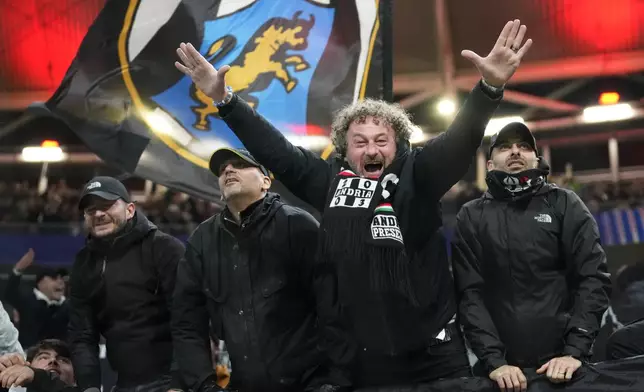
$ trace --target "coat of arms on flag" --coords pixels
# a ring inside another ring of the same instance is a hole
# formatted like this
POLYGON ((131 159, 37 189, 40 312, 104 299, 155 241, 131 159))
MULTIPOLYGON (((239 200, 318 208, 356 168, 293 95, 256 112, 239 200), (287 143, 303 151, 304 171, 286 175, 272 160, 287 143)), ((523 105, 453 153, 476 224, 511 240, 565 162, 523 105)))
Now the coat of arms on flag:
POLYGON ((174 66, 175 50, 181 42, 190 42, 216 67, 226 64, 232 66, 226 78, 232 89, 296 144, 321 150, 328 144, 327 135, 333 112, 348 103, 365 96, 380 97, 382 88, 381 45, 379 29, 379 0, 127 0, 107 3, 88 32, 60 88, 46 104, 50 111, 67 122, 92 150, 104 160, 124 170, 194 194, 197 189, 217 187, 214 181, 208 180, 208 160, 213 151, 224 146, 238 148, 243 146, 218 115, 216 106, 181 73, 174 66))

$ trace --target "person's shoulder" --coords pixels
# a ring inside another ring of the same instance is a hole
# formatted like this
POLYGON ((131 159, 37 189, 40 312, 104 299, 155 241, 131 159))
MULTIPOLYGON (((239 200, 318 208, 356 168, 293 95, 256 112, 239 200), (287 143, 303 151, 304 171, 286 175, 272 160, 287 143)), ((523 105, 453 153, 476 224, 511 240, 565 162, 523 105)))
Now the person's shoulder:
POLYGON ((162 245, 166 247, 179 248, 184 248, 183 242, 179 239, 170 234, 166 233, 159 229, 156 229, 152 235, 153 244, 158 245, 156 244, 162 245))
POLYGON ((317 229, 320 225, 313 215, 301 208, 292 205, 284 204, 278 213, 284 214, 292 224, 295 224, 299 227, 304 228, 309 227, 317 229))

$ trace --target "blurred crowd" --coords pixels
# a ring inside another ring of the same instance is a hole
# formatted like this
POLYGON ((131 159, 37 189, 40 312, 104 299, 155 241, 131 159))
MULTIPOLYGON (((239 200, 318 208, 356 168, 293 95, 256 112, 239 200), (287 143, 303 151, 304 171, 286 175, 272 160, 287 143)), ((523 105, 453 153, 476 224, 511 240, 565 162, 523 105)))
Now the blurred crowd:
MULTIPOLYGON (((44 192, 39 192, 37 188, 25 181, 11 184, 0 182, 0 221, 5 229, 22 231, 23 230, 58 233, 71 231, 77 233, 81 230, 83 217, 78 208, 79 191, 69 187, 64 179, 48 185, 44 192)), ((199 223, 216 213, 220 207, 215 203, 190 197, 185 194, 167 190, 159 186, 159 190, 151 194, 143 200, 137 203, 137 207, 154 223, 163 227, 166 232, 175 235, 188 233, 199 223)))
MULTIPOLYGON (((64 179, 49 185, 44 192, 39 192, 37 188, 27 182, 10 183, 0 182, 0 216, 1 230, 37 230, 41 233, 46 232, 59 233, 70 230, 76 234, 80 232, 83 218, 77 207, 79 194, 77 189, 69 187, 64 179)), ((216 213, 220 208, 217 203, 196 199, 185 194, 166 190, 160 187, 158 191, 154 192, 136 204, 154 223, 161 226, 169 233, 177 235, 191 232, 196 225, 216 213)), ((644 180, 612 182, 602 182, 581 184, 571 176, 562 176, 549 179, 557 185, 574 191, 579 194, 593 213, 599 212, 614 208, 630 208, 642 206, 644 202, 644 180)), ((469 201, 481 196, 483 192, 473 183, 461 180, 443 197, 443 213, 447 218, 455 216, 462 205, 469 201)))

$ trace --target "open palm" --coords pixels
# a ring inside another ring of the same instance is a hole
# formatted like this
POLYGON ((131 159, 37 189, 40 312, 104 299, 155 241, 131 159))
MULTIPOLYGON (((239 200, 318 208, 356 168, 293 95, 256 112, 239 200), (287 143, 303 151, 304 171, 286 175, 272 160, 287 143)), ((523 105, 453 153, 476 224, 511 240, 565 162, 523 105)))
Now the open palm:
POLYGON ((528 51, 532 44, 532 40, 528 39, 522 47, 522 42, 525 36, 527 29, 526 25, 521 25, 520 20, 516 20, 507 22, 490 53, 486 57, 482 57, 470 50, 466 50, 462 51, 461 55, 472 62, 476 67, 484 80, 491 85, 495 87, 502 87, 512 76, 518 67, 523 57, 528 51))
POLYGON ((176 61, 175 66, 178 70, 190 77, 197 88, 198 88, 209 97, 215 101, 219 101, 223 100, 226 94, 226 90, 225 75, 231 67, 224 65, 218 70, 200 54, 198 50, 190 43, 181 43, 179 48, 176 51, 181 61, 176 61))

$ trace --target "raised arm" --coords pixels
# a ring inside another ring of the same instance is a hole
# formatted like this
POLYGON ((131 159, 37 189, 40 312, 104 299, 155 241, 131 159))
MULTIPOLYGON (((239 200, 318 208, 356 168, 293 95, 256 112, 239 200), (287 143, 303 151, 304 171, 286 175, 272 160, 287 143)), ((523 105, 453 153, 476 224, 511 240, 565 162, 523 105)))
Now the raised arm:
POLYGON ((490 53, 484 58, 469 50, 464 50, 461 55, 471 61, 480 72, 482 80, 472 91, 466 102, 446 132, 428 142, 418 154, 414 164, 415 183, 418 190, 426 194, 430 199, 437 200, 465 175, 477 150, 481 143, 487 124, 502 98, 502 89, 512 76, 532 44, 531 38, 522 45, 527 28, 517 20, 507 22, 490 53))
MULTIPOLYGON (((329 165, 322 158, 311 152, 293 145, 271 124, 236 95, 228 95, 229 101, 220 108, 219 114, 253 156, 270 171, 294 194, 321 211, 323 207, 331 175, 329 165)), ((218 70, 199 53, 192 44, 182 44, 176 51, 182 62, 175 62, 175 67, 192 79, 197 88, 216 102, 224 101, 227 96, 225 76, 229 69, 226 65, 218 70)))

